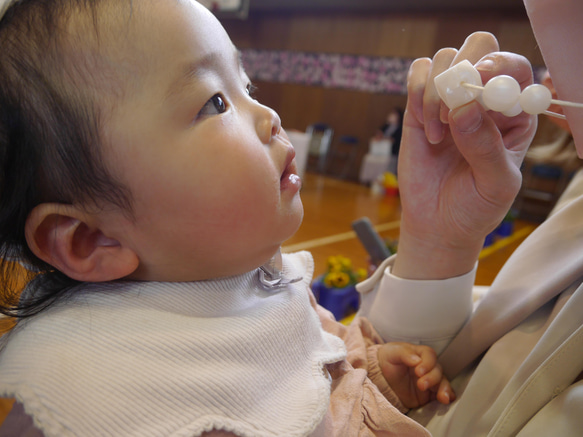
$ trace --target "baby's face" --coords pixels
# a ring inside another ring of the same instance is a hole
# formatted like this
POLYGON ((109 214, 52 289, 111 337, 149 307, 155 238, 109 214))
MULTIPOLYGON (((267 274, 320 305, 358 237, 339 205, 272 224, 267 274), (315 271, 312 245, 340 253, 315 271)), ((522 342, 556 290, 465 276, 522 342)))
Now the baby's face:
POLYGON ((267 261, 284 241, 297 230, 303 215, 293 149, 274 111, 260 104, 248 94, 250 83, 239 62, 238 53, 220 24, 211 13, 194 1, 157 0, 135 2, 134 14, 119 40, 119 47, 108 52, 120 57, 111 62, 134 63, 131 70, 140 72, 140 76, 114 107, 105 124, 105 159, 114 173, 132 192, 134 219, 128 220, 120 212, 102 211, 103 222, 109 235, 120 240, 138 254, 140 265, 133 278, 148 280, 190 281, 239 274, 257 267, 267 261))

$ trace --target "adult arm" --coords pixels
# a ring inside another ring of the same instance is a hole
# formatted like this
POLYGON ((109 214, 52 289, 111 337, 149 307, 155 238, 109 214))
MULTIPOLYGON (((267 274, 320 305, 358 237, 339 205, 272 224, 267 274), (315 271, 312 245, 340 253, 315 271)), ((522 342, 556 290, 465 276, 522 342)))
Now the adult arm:
POLYGON ((516 78, 522 88, 532 84, 532 69, 527 60, 520 56, 498 51, 498 43, 491 34, 480 32, 469 36, 460 50, 442 49, 431 59, 418 59, 411 66, 408 81, 408 103, 404 121, 404 130, 399 166, 402 213, 401 231, 397 256, 379 269, 375 277, 358 287, 362 295, 360 314, 370 319, 385 341, 396 340, 429 344, 440 353, 465 323, 472 311, 471 294, 477 259, 486 235, 498 225, 510 207, 521 185, 520 165, 536 129, 536 117, 523 113, 515 117, 507 117, 499 113, 487 111, 475 101, 451 111, 442 103, 436 91, 433 78, 465 58, 476 65, 484 83, 494 76, 508 74, 516 78))
POLYGON ((392 256, 380 266, 372 277, 356 286, 361 295, 361 302, 358 315, 369 320, 384 341, 402 341, 431 346, 439 355, 470 317, 473 308, 472 291, 476 270, 476 265, 467 273, 457 277, 439 280, 412 280, 400 278, 391 272, 397 256, 392 256))
POLYGON ((408 99, 399 164, 399 186, 401 194, 402 216, 398 255, 391 272, 399 278, 420 280, 453 278, 466 274, 474 268, 485 237, 498 225, 510 207, 521 185, 520 165, 536 129, 536 117, 524 113, 515 117, 507 117, 499 113, 487 111, 475 101, 451 111, 439 99, 433 81, 434 77, 466 58, 478 68, 484 83, 494 76, 508 74, 516 78, 522 89, 533 82, 531 66, 525 58, 514 54, 498 52, 498 43, 492 34, 480 32, 469 36, 460 50, 442 49, 431 59, 425 58, 416 60, 411 67, 408 79, 408 99))

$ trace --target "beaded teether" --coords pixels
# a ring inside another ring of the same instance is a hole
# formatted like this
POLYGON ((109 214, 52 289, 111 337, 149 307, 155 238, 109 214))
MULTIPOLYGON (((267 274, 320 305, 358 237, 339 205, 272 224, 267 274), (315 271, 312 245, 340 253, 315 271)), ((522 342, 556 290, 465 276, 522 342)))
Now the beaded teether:
POLYGON ((451 110, 477 99, 484 107, 490 110, 502 113, 507 116, 512 117, 517 115, 524 111, 529 114, 539 114, 543 113, 551 116, 565 119, 564 115, 548 111, 549 105, 554 104, 565 106, 583 108, 583 104, 553 99, 550 90, 543 85, 537 84, 530 85, 521 91, 520 86, 513 77, 505 75, 496 76, 483 85, 480 74, 468 60, 464 60, 434 78, 434 82, 439 96, 451 110))

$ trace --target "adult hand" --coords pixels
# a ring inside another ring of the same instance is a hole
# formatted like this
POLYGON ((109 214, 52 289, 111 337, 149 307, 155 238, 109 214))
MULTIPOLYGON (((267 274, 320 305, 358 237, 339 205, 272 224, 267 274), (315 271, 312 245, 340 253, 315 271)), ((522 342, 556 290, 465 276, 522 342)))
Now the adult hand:
POLYGON ((433 82, 436 76, 466 58, 479 70, 484 84, 494 76, 505 74, 513 76, 523 89, 533 82, 531 65, 523 56, 498 51, 498 43, 492 34, 480 32, 470 35, 460 49, 442 49, 432 58, 417 59, 411 66, 408 79, 408 99, 399 164, 399 185, 402 207, 402 220, 398 254, 393 270, 394 275, 410 279, 439 279, 461 275, 473 268, 483 244, 484 237, 498 225, 510 207, 521 186, 520 165, 536 129, 536 117, 523 113, 515 117, 507 117, 499 113, 486 110, 475 101, 451 111, 441 102, 433 82))

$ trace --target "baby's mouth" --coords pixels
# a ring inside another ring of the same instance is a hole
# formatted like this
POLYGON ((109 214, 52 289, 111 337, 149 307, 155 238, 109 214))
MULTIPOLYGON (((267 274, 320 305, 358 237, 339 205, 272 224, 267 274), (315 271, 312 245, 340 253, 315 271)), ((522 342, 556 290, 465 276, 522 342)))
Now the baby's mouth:
POLYGON ((301 179, 297 173, 297 166, 294 159, 295 157, 295 152, 292 148, 287 156, 286 163, 285 167, 280 179, 280 183, 282 188, 292 185, 301 185, 301 179))
POLYGON ((296 169, 295 161, 293 161, 287 165, 281 177, 282 182, 291 178, 300 178, 297 174, 297 167, 296 169))

